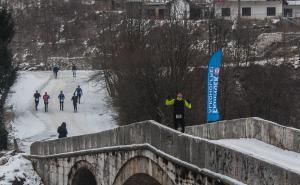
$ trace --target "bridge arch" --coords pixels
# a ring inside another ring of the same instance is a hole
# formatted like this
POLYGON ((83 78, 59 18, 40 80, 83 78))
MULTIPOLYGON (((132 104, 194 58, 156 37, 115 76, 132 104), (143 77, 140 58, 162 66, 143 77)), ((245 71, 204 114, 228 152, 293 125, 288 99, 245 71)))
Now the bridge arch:
POLYGON ((129 159, 122 167, 121 167, 116 176, 113 185, 141 185, 139 184, 148 185, 175 185, 175 184, 171 179, 167 173, 155 162, 152 160, 146 157, 140 156, 129 159))
POLYGON ((87 184, 92 185, 98 185, 97 180, 95 174, 95 168, 88 162, 84 160, 83 160, 76 162, 72 167, 68 175, 68 185, 83 185, 87 184))

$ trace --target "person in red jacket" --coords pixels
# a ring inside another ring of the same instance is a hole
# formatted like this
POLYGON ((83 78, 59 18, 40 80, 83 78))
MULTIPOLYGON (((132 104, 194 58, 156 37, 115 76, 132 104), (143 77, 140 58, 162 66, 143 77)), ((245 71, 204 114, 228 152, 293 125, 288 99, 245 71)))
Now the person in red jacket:
POLYGON ((48 105, 50 97, 47 93, 46 91, 44 95, 43 96, 43 97, 45 108, 45 112, 48 112, 48 105))

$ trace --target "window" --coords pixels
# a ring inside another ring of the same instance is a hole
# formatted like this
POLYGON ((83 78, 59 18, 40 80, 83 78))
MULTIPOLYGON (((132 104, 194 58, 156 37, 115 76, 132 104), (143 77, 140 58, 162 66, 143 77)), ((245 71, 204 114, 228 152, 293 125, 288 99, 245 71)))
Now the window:
POLYGON ((230 8, 222 8, 222 17, 229 16, 230 16, 230 8))
POLYGON ((292 17, 293 14, 292 9, 284 9, 284 17, 292 17))
POLYGON ((274 7, 267 7, 267 16, 275 16, 276 14, 276 8, 274 7))
POLYGON ((242 8, 242 16, 251 16, 251 8, 249 7, 246 7, 242 8))
POLYGON ((203 17, 202 14, 203 16, 202 9, 198 7, 191 6, 190 11, 190 19, 196 20, 197 19, 203 18, 203 17))
POLYGON ((155 17, 155 9, 148 9, 147 12, 147 16, 150 17, 155 17))
POLYGON ((163 9, 159 9, 159 18, 163 19, 165 16, 165 10, 163 9))

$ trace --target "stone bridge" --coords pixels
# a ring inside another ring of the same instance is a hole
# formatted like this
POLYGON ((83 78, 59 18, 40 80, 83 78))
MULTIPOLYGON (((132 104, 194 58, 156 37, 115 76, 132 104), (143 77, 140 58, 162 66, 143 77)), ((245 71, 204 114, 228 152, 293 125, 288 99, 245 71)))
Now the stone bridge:
POLYGON ((139 122, 98 133, 40 142, 36 142, 31 145, 31 153, 28 157, 32 162, 34 167, 46 185, 163 185, 229 185, 233 184, 274 185, 293 185, 300 184, 300 175, 290 170, 285 169, 257 158, 211 142, 212 139, 235 138, 254 138, 279 147, 298 152, 300 151, 300 131, 257 118, 247 118, 238 120, 224 121, 205 125, 188 127, 186 135, 152 121, 139 122))

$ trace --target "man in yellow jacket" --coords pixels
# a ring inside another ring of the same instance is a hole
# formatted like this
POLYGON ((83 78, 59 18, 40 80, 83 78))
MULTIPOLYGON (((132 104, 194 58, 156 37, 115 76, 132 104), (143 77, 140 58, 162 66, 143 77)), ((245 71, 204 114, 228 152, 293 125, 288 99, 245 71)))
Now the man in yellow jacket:
POLYGON ((165 102, 166 105, 169 106, 173 105, 174 111, 173 115, 174 117, 174 126, 177 131, 180 123, 181 129, 182 127, 181 131, 184 132, 185 130, 185 126, 184 115, 185 107, 189 109, 193 108, 192 107, 191 103, 188 100, 184 99, 182 93, 178 93, 176 99, 173 99, 169 97, 168 96, 165 102))

